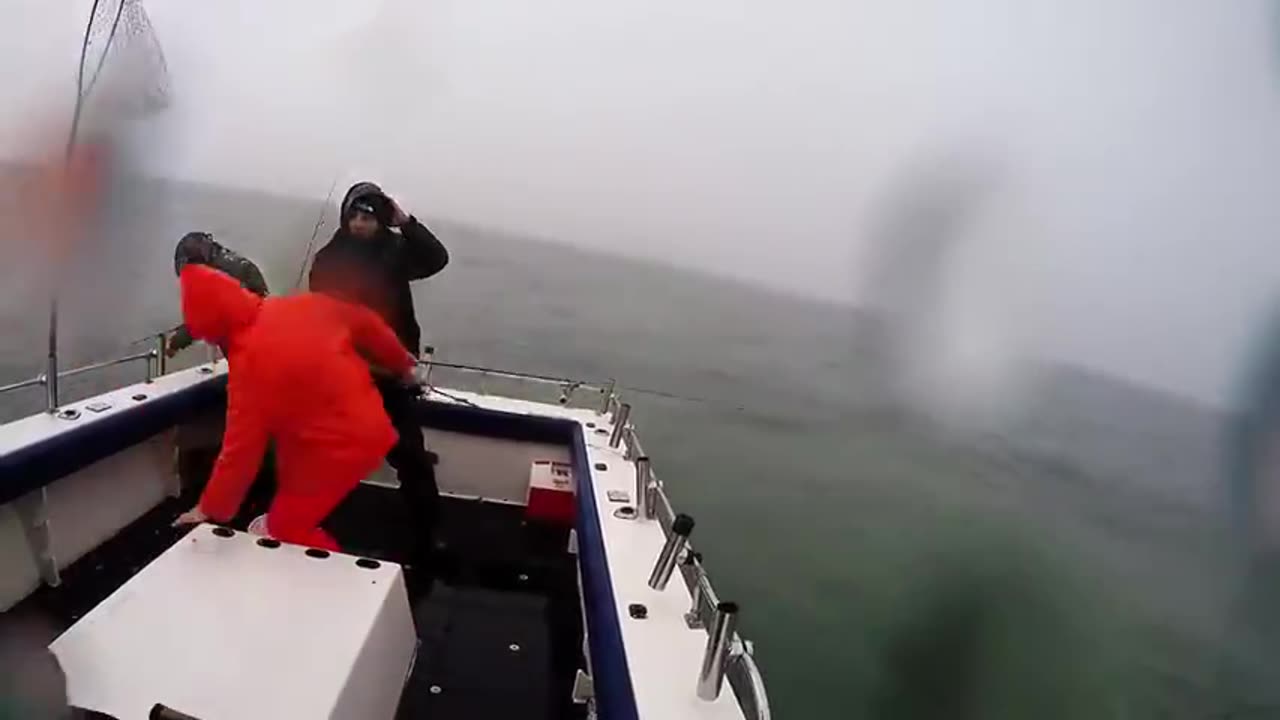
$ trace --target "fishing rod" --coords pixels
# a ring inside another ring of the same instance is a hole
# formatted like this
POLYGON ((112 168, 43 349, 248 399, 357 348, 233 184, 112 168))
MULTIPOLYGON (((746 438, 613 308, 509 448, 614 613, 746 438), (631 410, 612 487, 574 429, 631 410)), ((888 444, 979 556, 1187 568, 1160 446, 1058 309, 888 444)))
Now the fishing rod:
POLYGON ((323 225, 324 217, 336 189, 340 174, 335 174, 329 190, 321 205, 303 258, 293 288, 295 290, 299 289, 309 261, 314 251, 314 247, 320 230, 323 225))

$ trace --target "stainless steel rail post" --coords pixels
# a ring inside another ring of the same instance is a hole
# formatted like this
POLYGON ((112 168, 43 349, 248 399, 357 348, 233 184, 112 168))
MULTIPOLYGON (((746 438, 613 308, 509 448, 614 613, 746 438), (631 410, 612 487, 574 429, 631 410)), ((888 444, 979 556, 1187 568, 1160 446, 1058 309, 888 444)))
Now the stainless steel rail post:
POLYGON ((688 544, 688 537, 695 524, 693 518, 685 514, 678 514, 672 522, 671 532, 668 536, 648 580, 649 587, 655 590, 664 590, 667 585, 679 559, 680 554, 688 544))
POLYGON ((167 374, 167 365, 166 338, 165 333, 157 333, 156 357, 157 367, 157 376, 162 376, 167 374))
MULTIPOLYGON (((46 396, 46 411, 50 413, 56 412, 58 405, 58 388, 57 339, 58 303, 55 293, 50 303, 47 359, 45 376, 46 396)), ((73 130, 72 142, 74 142, 74 128, 73 130)))
POLYGON ((604 415, 609 412, 611 403, 616 385, 616 380, 610 379, 603 390, 603 399, 600 407, 596 414, 600 415, 604 415))
POLYGON ((431 385, 430 381, 433 364, 435 349, 433 345, 424 346, 421 358, 421 362, 425 364, 425 371, 423 379, 423 385, 429 388, 431 385))
POLYGON ((699 553, 691 552, 685 564, 693 568, 694 581, 691 591, 691 603, 689 611, 684 615, 687 626, 691 629, 700 629, 704 627, 704 621, 702 615, 702 606, 704 602, 704 596, 710 595, 710 602, 715 604, 714 593, 703 588, 709 584, 700 564, 701 557, 699 553))
POLYGON ((729 656, 729 649, 734 635, 738 610, 737 604, 732 602, 721 602, 717 604, 712 627, 707 643, 699 674, 696 693, 701 700, 710 701, 717 699, 722 688, 729 656))
POLYGON ((612 434, 609 440, 609 448, 617 448, 622 440, 631 410, 631 405, 628 403, 622 403, 614 419, 614 426, 612 434))
POLYGON ((636 458, 635 465, 636 474, 635 485, 636 518, 652 519, 654 515, 652 504, 654 499, 650 497, 651 471, 650 460, 646 455, 636 458))

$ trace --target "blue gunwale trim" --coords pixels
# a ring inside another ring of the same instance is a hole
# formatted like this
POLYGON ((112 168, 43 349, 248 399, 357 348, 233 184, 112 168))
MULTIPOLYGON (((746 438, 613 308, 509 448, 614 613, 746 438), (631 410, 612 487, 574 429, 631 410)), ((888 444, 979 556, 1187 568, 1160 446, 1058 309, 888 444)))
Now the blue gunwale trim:
POLYGON ((583 599, 588 629, 588 638, 592 659, 592 671, 598 716, 604 720, 638 720, 638 711, 618 616, 616 598, 613 591, 607 555, 604 549, 603 536, 596 505, 591 469, 588 459, 583 425, 571 422, 573 427, 572 462, 578 482, 576 497, 579 563, 583 587, 583 599))
POLYGON ((205 410, 216 407, 225 402, 225 374, 201 380, 181 389, 148 400, 128 409, 83 423, 0 456, 0 504, 4 504, 112 455, 135 445, 205 410))

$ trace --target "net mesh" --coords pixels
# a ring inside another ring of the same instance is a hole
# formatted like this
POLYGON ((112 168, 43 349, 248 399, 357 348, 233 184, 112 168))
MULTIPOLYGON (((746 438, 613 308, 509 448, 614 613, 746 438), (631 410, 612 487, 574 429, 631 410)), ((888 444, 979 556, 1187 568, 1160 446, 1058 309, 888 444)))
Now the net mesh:
POLYGON ((171 102, 169 76, 164 54, 141 0, 100 0, 95 7, 88 29, 82 73, 83 82, 82 93, 85 102, 92 102, 97 110, 109 112, 113 115, 138 116, 158 112, 168 107, 171 102))

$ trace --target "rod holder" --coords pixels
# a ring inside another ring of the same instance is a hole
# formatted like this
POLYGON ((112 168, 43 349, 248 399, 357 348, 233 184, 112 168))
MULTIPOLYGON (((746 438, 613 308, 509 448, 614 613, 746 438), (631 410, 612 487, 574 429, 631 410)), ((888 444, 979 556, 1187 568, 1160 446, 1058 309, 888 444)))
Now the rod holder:
POLYGON ((729 657, 729 650, 734 636, 739 606, 733 602, 721 602, 716 605, 714 617, 701 665, 697 685, 697 696, 704 701, 713 701, 717 699, 722 688, 729 657))
POLYGON ((660 591, 665 589, 676 566, 682 551, 687 547, 689 535, 695 524, 693 518, 683 513, 677 515, 672 523, 671 531, 660 553, 648 580, 649 588, 660 591))
POLYGON ((631 404, 622 402, 614 418, 614 428, 609 440, 609 448, 617 448, 620 444, 623 438, 631 410, 631 404))
POLYGON ((610 412, 613 397, 616 386, 616 380, 610 379, 603 389, 603 399, 600 407, 597 412, 598 415, 606 415, 610 412))
POLYGON ((642 456, 635 459, 636 476, 635 481, 635 501, 637 518, 652 519, 654 515, 652 504, 653 500, 650 496, 650 487, 652 480, 650 460, 647 456, 642 456))
POLYGON ((158 352, 153 349, 147 353, 146 361, 145 382, 149 384, 153 382, 160 364, 159 358, 163 356, 163 352, 158 352))

